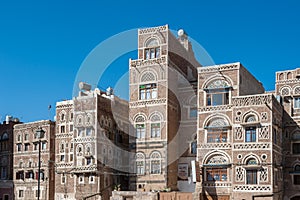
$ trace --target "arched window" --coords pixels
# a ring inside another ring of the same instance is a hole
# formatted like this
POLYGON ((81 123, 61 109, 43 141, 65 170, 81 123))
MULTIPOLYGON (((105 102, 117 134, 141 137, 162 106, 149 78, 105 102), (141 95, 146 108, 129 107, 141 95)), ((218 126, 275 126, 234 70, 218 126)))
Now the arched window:
POLYGON ((217 154, 212 156, 206 161, 205 166, 206 181, 221 181, 226 182, 228 179, 228 163, 229 165, 227 158, 222 155, 217 154))
POLYGON ((140 115, 136 117, 135 121, 135 125, 136 135, 137 139, 145 138, 145 117, 142 115, 140 115))
POLYGON ((156 81, 156 77, 154 73, 149 71, 145 72, 141 77, 140 83, 141 82, 147 82, 156 81))
POLYGON ((150 165, 151 170, 151 174, 160 174, 161 172, 161 156, 159 152, 154 152, 150 155, 150 159, 151 167, 150 165))
POLYGON ((232 87, 230 85, 227 81, 218 79, 219 80, 215 80, 209 83, 204 89, 206 92, 206 105, 209 106, 213 106, 224 105, 229 104, 229 97, 230 97, 229 93, 232 87))
POLYGON ((139 175, 143 175, 145 172, 145 157, 143 153, 137 153, 136 156, 136 173, 139 175))
POLYGON ((5 133, 7 132, 3 133, 2 138, 2 140, 8 140, 9 138, 7 133, 5 133))
POLYGON ((156 38, 153 38, 149 39, 146 43, 146 48, 144 50, 144 59, 150 59, 159 58, 161 53, 160 52, 160 48, 158 40, 156 38))
POLYGON ((206 128, 207 136, 207 143, 224 143, 228 142, 228 135, 229 125, 227 121, 223 118, 222 118, 217 117, 210 120, 205 128, 206 128))
POLYGON ((246 184, 257 184, 258 182, 257 183, 258 170, 259 168, 257 160, 254 158, 253 157, 249 158, 246 162, 246 167, 245 165, 246 171, 246 184))
POLYGON ((154 114, 153 116, 152 114, 150 121, 151 119, 151 138, 157 138, 161 137, 161 118, 158 114, 154 114))

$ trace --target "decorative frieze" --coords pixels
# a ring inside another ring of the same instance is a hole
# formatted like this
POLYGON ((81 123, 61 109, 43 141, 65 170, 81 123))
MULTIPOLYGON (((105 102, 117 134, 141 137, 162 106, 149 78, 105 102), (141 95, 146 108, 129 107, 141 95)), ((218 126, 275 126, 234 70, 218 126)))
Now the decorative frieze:
POLYGON ((137 107, 149 105, 162 104, 166 104, 166 99, 164 98, 160 99, 155 99, 149 100, 137 101, 131 102, 129 103, 130 107, 137 107))
POLYGON ((269 149, 271 147, 269 143, 240 143, 238 144, 234 144, 234 149, 246 150, 253 149, 258 149, 256 150, 263 149, 269 149))
POLYGON ((262 95, 249 96, 243 97, 234 97, 232 100, 233 107, 234 106, 248 106, 259 105, 263 105, 268 104, 272 102, 272 94, 264 94, 262 95))
POLYGON ((240 167, 236 167, 236 174, 235 178, 236 182, 244 182, 244 168, 240 167))
POLYGON ((232 105, 221 105, 217 106, 207 106, 201 107, 197 110, 200 112, 212 112, 217 111, 230 110, 232 107, 232 105))
POLYGON ((157 65, 161 65, 166 64, 167 59, 166 56, 161 56, 158 58, 153 59, 149 59, 143 60, 145 59, 130 60, 130 67, 137 67, 146 66, 157 65))
POLYGON ((258 134, 260 140, 261 139, 269 139, 269 134, 270 136, 269 131, 270 133, 269 128, 270 130, 269 126, 262 126, 259 131, 259 136, 258 134))
POLYGON ((236 127, 235 126, 234 131, 235 140, 243 140, 243 128, 241 127, 236 127))
POLYGON ((158 32, 165 31, 168 29, 168 25, 163 25, 165 26, 151 27, 152 28, 139 29, 139 35, 149 34, 158 32))
POLYGON ((272 187, 268 185, 237 185, 239 186, 234 186, 233 191, 238 191, 251 192, 255 191, 262 192, 269 192, 273 189, 270 188, 272 187))
POLYGON ((229 149, 231 148, 231 144, 229 143, 207 143, 205 144, 199 144, 198 146, 203 149, 206 149, 204 148, 209 149, 229 149))

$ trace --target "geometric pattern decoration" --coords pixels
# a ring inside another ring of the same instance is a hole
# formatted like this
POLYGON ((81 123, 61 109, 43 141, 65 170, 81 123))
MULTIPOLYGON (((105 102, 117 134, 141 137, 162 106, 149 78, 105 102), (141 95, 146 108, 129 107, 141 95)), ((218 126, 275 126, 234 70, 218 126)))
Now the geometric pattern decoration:
POLYGON ((267 182, 268 180, 268 168, 264 167, 263 167, 260 172, 260 182, 267 182))
POLYGON ((225 88, 231 86, 224 80, 216 80, 212 82, 207 86, 207 89, 212 89, 221 88, 225 88))
POLYGON ((215 155, 217 156, 214 156, 209 159, 208 160, 206 164, 218 165, 223 164, 228 164, 228 162, 226 158, 224 156, 220 155, 215 155))
POLYGON ((141 82, 146 82, 155 81, 156 79, 155 75, 154 74, 150 72, 147 72, 143 74, 141 78, 141 82))
POLYGON ((145 118, 141 115, 137 117, 136 116, 135 122, 144 122, 145 120, 145 118))
POLYGON ((243 182, 244 180, 244 169, 241 167, 236 167, 236 174, 235 178, 236 176, 236 181, 239 182, 243 182))
POLYGON ((249 117, 248 115, 245 121, 246 122, 253 122, 257 121, 255 116, 254 115, 250 115, 249 117))
POLYGON ((289 96, 290 94, 290 88, 286 87, 282 87, 284 88, 281 88, 281 93, 280 91, 281 95, 282 96, 289 96))
POLYGON ((235 127, 235 140, 243 140, 243 128, 241 127, 235 127))
POLYGON ((295 95, 299 95, 300 93, 300 86, 296 86, 298 87, 295 87, 294 92, 295 95))
POLYGON ((261 120, 264 121, 268 120, 268 117, 267 112, 262 112, 261 115, 261 120))
POLYGON ((152 115, 150 120, 153 122, 157 121, 161 121, 161 119, 159 115, 157 114, 153 114, 155 115, 152 115))
POLYGON ((225 127, 229 125, 226 120, 225 120, 222 118, 215 118, 211 120, 210 119, 208 126, 209 127, 213 127, 211 128, 216 127, 225 127))
POLYGON ((259 135, 259 139, 269 139, 269 126, 263 126, 260 128, 259 135))
POLYGON ((153 38, 151 38, 151 39, 147 41, 145 46, 148 47, 154 47, 159 45, 159 43, 157 39, 153 38))

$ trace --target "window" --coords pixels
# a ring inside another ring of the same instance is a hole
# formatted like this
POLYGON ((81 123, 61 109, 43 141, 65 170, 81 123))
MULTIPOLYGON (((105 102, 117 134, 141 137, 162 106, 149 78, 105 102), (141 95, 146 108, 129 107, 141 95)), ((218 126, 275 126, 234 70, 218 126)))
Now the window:
POLYGON ((145 125, 143 124, 136 124, 136 135, 138 139, 143 138, 145 138, 145 125))
POLYGON ((250 169, 246 170, 246 184, 257 184, 257 170, 255 169, 250 169))
POLYGON ((35 194, 36 198, 41 197, 41 194, 39 190, 35 190, 35 194))
POLYGON ((152 123, 151 126, 151 137, 154 138, 160 137, 160 123, 152 123))
POLYGON ((19 180, 24 180, 24 171, 18 171, 20 172, 16 172, 16 179, 19 180))
POLYGON ((34 174, 32 170, 31 170, 27 172, 26 171, 25 178, 29 179, 33 179, 34 178, 34 174))
POLYGON ((157 85, 154 83, 150 84, 140 85, 139 88, 139 99, 141 100, 152 99, 156 99, 157 97, 157 85))
POLYGON ((1 167, 0 170, 1 175, 0 178, 3 180, 7 179, 7 167, 1 167))
POLYGON ((91 128, 87 128, 86 131, 86 136, 91 136, 92 134, 92 129, 91 128))
POLYGON ((29 151, 30 144, 25 144, 24 147, 24 151, 29 151))
POLYGON ((300 97, 295 97, 294 100, 294 108, 298 109, 299 107, 300 109, 300 97))
POLYGON ((197 154, 197 141, 196 140, 192 142, 191 143, 191 154, 195 154, 193 155, 197 154))
POLYGON ((79 129, 78 131, 78 135, 79 137, 83 137, 83 131, 84 133, 83 129, 79 129))
POLYGON ((46 150, 47 146, 47 143, 46 142, 42 142, 41 150, 42 148, 42 150, 46 150))
POLYGON ((64 121, 65 119, 65 114, 63 112, 61 115, 61 121, 64 121))
POLYGON ((92 158, 87 158, 86 160, 86 164, 89 165, 93 164, 92 163, 92 158))
POLYGON ((227 89, 211 89, 207 91, 207 106, 213 106, 224 105, 229 104, 229 90, 227 89))
POLYGON ((207 168, 206 171, 206 180, 209 181, 227 181, 227 168, 217 167, 213 167, 215 168, 207 168))
POLYGON ((151 174, 160 174, 161 172, 161 157, 159 153, 157 152, 155 152, 151 154, 150 158, 151 162, 150 160, 151 166, 151 174))
MULTIPOLYGON (((40 180, 44 180, 44 172, 42 169, 40 173, 40 180)), ((36 175, 36 180, 38 180, 39 179, 39 175, 37 170, 36 175)))
POLYGON ((71 123, 70 128, 70 132, 73 132, 74 127, 71 123))
POLYGON ((95 180, 94 176, 89 176, 89 183, 94 183, 94 178, 95 180))
POLYGON ((79 176, 79 184, 84 184, 84 177, 83 176, 79 176))
POLYGON ((293 142, 292 147, 293 154, 300 154, 300 143, 294 143, 293 142))
POLYGON ((65 161, 65 155, 61 155, 60 158, 61 163, 62 162, 65 161))
POLYGON ((18 152, 22 151, 22 144, 17 144, 17 150, 18 152))
POLYGON ((65 184, 66 182, 66 175, 63 173, 61 176, 61 184, 65 184))
POLYGON ((20 142, 21 141, 21 137, 20 133, 17 137, 17 141, 20 142))
POLYGON ((143 175, 145 172, 145 157, 143 153, 137 153, 136 156, 136 173, 139 175, 143 175))
POLYGON ((295 186, 296 185, 300 185, 300 165, 296 165, 294 169, 294 176, 293 177, 295 186))
POLYGON ((197 107, 191 107, 190 110, 189 114, 189 118, 197 118, 197 107))
POLYGON ((6 195, 4 195, 4 200, 9 200, 9 195, 4 194, 6 195))
POLYGON ((215 129, 208 129, 207 134, 207 142, 210 143, 226 143, 227 141, 227 130, 215 129))
POLYGON ((65 133, 65 126, 64 125, 60 127, 60 133, 65 133))
POLYGON ((69 161, 72 162, 73 160, 73 154, 70 154, 69 157, 69 161))
POLYGON ((23 198, 24 196, 24 191, 23 190, 19 190, 18 195, 19 198, 23 198))
POLYGON ((152 59, 160 57, 160 47, 155 47, 157 48, 149 48, 145 49, 145 59, 152 59))
POLYGON ((25 141, 28 141, 29 139, 29 134, 25 134, 25 141))
POLYGON ((245 142, 256 142, 256 127, 246 127, 246 133, 245 142))
POLYGON ((38 143, 34 143, 34 150, 38 150, 39 143, 38 145, 38 143))

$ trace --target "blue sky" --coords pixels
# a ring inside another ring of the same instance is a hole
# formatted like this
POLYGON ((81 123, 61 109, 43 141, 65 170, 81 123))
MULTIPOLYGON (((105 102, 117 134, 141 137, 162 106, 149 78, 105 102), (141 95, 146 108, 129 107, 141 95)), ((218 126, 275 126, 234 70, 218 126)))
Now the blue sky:
MULTIPOLYGON (((209 1, 146 1, 141 4, 137 1, 99 1, 92 0, 84 1, 74 0, 14 1, 0 1, 0 75, 1 81, 0 118, 2 122, 7 114, 17 117, 26 122, 49 118, 48 104, 53 106, 49 116, 53 119, 55 102, 72 98, 73 85, 77 72, 85 58, 99 43, 116 34, 130 29, 168 24, 170 28, 176 30, 183 28, 195 40, 205 48, 216 64, 240 61, 265 86, 266 90, 274 90, 275 72, 281 70, 291 69, 299 67, 300 26, 300 2, 296 0, 288 1, 229 0, 209 1)), ((117 77, 128 69, 128 57, 136 58, 133 52, 120 57, 114 64, 114 69, 107 72, 108 76, 117 77)), ((100 83, 99 87, 104 89, 115 81, 111 78, 104 79, 100 83)))

